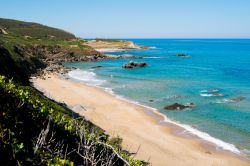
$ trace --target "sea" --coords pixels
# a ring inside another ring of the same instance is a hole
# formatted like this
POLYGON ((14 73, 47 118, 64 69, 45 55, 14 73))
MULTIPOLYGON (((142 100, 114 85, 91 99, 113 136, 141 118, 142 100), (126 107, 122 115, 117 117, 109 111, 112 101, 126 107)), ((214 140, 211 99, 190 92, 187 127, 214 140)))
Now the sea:
POLYGON ((131 102, 142 105, 160 113, 165 117, 165 121, 181 126, 187 133, 191 133, 206 141, 211 142, 219 148, 250 158, 250 39, 127 39, 139 45, 150 46, 150 49, 142 50, 124 50, 109 52, 105 53, 116 55, 129 55, 142 56, 145 58, 139 59, 129 59, 107 60, 92 62, 65 63, 65 67, 73 67, 78 69, 70 71, 67 75, 72 79, 93 86, 99 87, 108 92, 116 96, 131 102), (192 109, 176 110, 167 110, 163 108, 174 103, 185 104, 193 103, 195 105, 192 109), (131 61, 147 63, 147 66, 142 68, 126 69, 122 68, 122 65, 131 61), (186 56, 180 57, 175 54, 185 54, 186 56), (101 65, 102 67, 94 68, 101 65))

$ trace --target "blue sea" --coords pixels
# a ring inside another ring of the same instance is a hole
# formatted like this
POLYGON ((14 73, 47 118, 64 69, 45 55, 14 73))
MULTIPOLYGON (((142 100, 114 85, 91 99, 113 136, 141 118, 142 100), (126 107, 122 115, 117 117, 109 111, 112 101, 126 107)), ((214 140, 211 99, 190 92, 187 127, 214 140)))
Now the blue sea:
POLYGON ((72 78, 90 85, 102 87, 106 90, 117 95, 146 106, 154 108, 158 111, 166 116, 168 120, 184 127, 187 131, 215 144, 219 147, 228 150, 250 156, 250 40, 246 39, 130 39, 138 45, 153 46, 149 50, 129 50, 125 51, 109 52, 109 54, 122 55, 132 55, 143 56, 146 58, 140 59, 134 59, 132 61, 145 62, 149 65, 145 68, 127 69, 120 67, 132 59, 108 60, 95 62, 75 63, 66 63, 64 66, 80 68, 70 72, 69 75, 72 78), (180 104, 193 103, 196 105, 193 109, 179 110, 174 111, 164 110, 164 106, 179 102, 180 104), (187 54, 189 56, 183 57, 174 56, 179 53, 187 54), (100 68, 91 68, 99 65, 104 66, 100 68))

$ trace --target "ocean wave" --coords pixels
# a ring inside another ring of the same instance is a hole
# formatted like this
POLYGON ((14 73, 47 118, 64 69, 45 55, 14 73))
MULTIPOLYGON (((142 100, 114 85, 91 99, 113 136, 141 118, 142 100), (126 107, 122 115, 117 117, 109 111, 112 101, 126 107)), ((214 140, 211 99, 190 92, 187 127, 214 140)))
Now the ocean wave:
POLYGON ((96 74, 91 70, 85 70, 75 69, 77 70, 73 70, 68 73, 68 76, 73 79, 77 80, 81 82, 83 82, 89 85, 92 85, 97 86, 102 84, 107 81, 105 80, 101 80, 96 78, 96 74))
POLYGON ((218 147, 223 149, 224 150, 230 151, 236 154, 241 154, 240 150, 235 147, 235 145, 228 143, 214 137, 213 137, 207 133, 200 131, 188 125, 179 123, 180 122, 176 122, 172 120, 171 120, 165 116, 164 117, 164 121, 170 123, 174 124, 181 127, 190 133, 197 136, 205 141, 215 144, 218 147))
POLYGON ((212 93, 219 92, 219 90, 217 89, 213 89, 209 90, 202 90, 199 92, 205 93, 203 92, 208 93, 212 93))
POLYGON ((154 46, 150 46, 149 49, 156 49, 158 48, 154 46))
POLYGON ((230 98, 219 100, 218 99, 215 103, 221 104, 222 103, 230 103, 239 102, 245 99, 244 97, 240 96, 238 97, 230 98))
POLYGON ((200 95, 200 96, 207 97, 219 97, 223 96, 225 95, 219 93, 215 93, 209 94, 211 93, 207 94, 209 93, 203 93, 201 94, 200 95))
POLYGON ((157 57, 150 56, 146 57, 142 57, 145 59, 166 59, 168 57, 157 57))

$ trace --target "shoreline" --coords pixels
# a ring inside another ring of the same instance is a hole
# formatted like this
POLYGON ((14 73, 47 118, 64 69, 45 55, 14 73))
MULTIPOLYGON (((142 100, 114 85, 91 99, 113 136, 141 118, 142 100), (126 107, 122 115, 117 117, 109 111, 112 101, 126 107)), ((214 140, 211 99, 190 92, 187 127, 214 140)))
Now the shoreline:
MULTIPOLYGON (((219 163, 219 165, 236 165, 236 163, 244 165, 250 165, 249 160, 243 157, 223 149, 219 149, 214 145, 212 145, 206 141, 191 133, 185 134, 180 134, 182 131, 186 131, 183 126, 179 125, 175 122, 171 122, 168 118, 166 122, 165 116, 158 112, 154 109, 140 104, 141 103, 134 102, 122 97, 118 97, 114 94, 111 94, 104 90, 103 88, 84 84, 73 80, 60 79, 58 75, 46 75, 45 81, 38 78, 33 79, 34 86, 39 90, 39 84, 40 86, 40 90, 46 92, 48 96, 52 97, 53 99, 65 102, 69 106, 75 101, 63 100, 64 97, 69 98, 65 96, 61 96, 62 98, 53 95, 56 91, 51 90, 47 85, 56 85, 50 82, 54 79, 56 83, 57 82, 62 81, 62 83, 67 83, 73 86, 94 92, 93 94, 104 96, 110 98, 111 106, 113 101, 113 100, 125 105, 129 107, 129 110, 133 109, 133 112, 140 115, 139 117, 137 115, 136 119, 142 116, 142 121, 146 121, 144 123, 151 125, 158 130, 160 129, 161 136, 165 136, 165 134, 173 139, 172 141, 178 140, 178 144, 179 143, 188 147, 184 148, 191 153, 193 154, 182 157, 182 159, 189 156, 188 160, 190 160, 190 155, 195 161, 186 161, 188 164, 185 165, 195 165, 199 162, 204 165, 213 165, 213 163, 219 163), (198 156, 202 158, 208 158, 205 160, 200 160, 198 156), (201 152, 200 154, 196 154, 197 152, 201 152), (179 129, 181 132, 177 132, 179 129), (207 164, 203 163, 206 162, 207 164)), ((118 130, 124 130, 124 128, 111 129, 102 118, 96 118, 101 115, 106 116, 102 113, 104 112, 96 111, 89 106, 90 110, 82 113, 80 112, 76 112, 82 115, 86 117, 86 118, 102 128, 111 136, 117 134, 122 138, 125 145, 124 149, 131 151, 137 151, 135 146, 131 147, 135 139, 130 138, 134 136, 129 136, 125 133, 118 130)), ((150 161, 155 165, 163 165, 165 164, 160 162, 156 160, 162 160, 163 154, 157 154, 160 156, 153 156, 150 161)), ((169 152, 169 150, 174 149, 180 153, 184 153, 180 149, 175 146, 171 146, 162 148, 171 154, 170 156, 179 157, 174 153, 169 152)), ((180 161, 171 159, 167 157, 169 161, 175 165, 183 164, 183 160, 180 161)), ((136 158, 141 159, 146 161, 147 157, 139 151, 136 158)), ((131 125, 126 122, 127 126, 124 126, 126 130, 131 130, 131 125)), ((156 143, 158 147, 165 143, 161 140, 161 143, 156 143)), ((97 106, 98 101, 91 99, 91 102, 94 102, 97 106)), ((143 126, 137 123, 136 124, 139 128, 143 128, 143 126)), ((145 138, 141 138, 146 142, 147 144, 149 140, 145 138)), ((146 136, 142 132, 139 136, 146 136)), ((60 85, 62 90, 64 89, 63 85, 60 85)), ((119 112, 115 110, 115 114, 119 114, 119 112)), ((155 141, 151 142, 149 143, 154 144, 155 141)), ((151 144, 151 150, 154 149, 151 144)), ((165 156, 169 156, 167 152, 165 156)), ((94 96, 89 94, 92 98, 94 96)))
MULTIPOLYGON (((155 119, 159 124, 171 128, 173 134, 176 136, 192 139, 194 139, 198 141, 206 147, 212 150, 217 151, 238 157, 244 160, 246 160, 250 162, 250 159, 243 153, 233 144, 224 141, 218 138, 216 138, 205 132, 199 130, 189 125, 170 119, 165 115, 157 110, 157 109, 140 103, 136 101, 131 100, 123 96, 117 94, 113 92, 114 91, 110 88, 103 87, 99 85, 94 85, 90 83, 85 82, 69 76, 63 76, 62 79, 66 78, 77 83, 81 83, 87 86, 91 87, 96 88, 106 93, 107 93, 113 97, 123 101, 131 104, 134 105, 145 108, 144 112, 148 115, 155 119)), ((102 80, 97 80, 100 81, 102 80)))

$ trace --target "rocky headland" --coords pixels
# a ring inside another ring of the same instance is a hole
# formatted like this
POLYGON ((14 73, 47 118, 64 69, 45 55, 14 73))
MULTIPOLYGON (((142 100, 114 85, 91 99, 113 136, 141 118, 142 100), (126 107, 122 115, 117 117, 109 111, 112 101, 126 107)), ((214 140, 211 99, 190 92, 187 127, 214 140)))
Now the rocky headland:
POLYGON ((94 40, 85 40, 85 44, 93 48, 98 51, 103 52, 110 52, 118 50, 122 50, 137 49, 147 49, 151 47, 145 46, 141 46, 137 45, 131 41, 123 40, 104 39, 96 39, 94 40))

